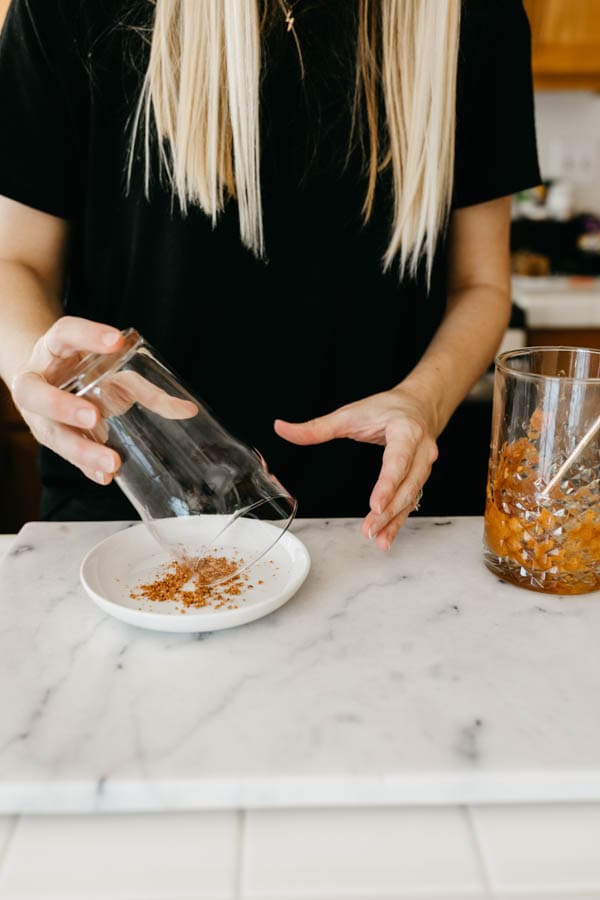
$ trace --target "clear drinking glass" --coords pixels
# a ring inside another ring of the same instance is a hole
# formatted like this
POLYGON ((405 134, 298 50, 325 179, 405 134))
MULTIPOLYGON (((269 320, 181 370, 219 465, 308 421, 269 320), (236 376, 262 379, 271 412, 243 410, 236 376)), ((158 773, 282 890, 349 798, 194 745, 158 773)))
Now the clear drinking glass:
POLYGON ((485 517, 484 552, 486 565, 502 579, 532 590, 551 593, 576 594, 597 590, 600 584, 600 351, 562 347, 543 347, 504 353, 496 360, 492 435, 485 517))
POLYGON ((120 453, 122 465, 115 479, 159 544, 175 558, 197 559, 210 549, 235 548, 236 525, 245 524, 244 557, 237 572, 246 570, 271 549, 290 525, 296 512, 296 501, 269 471, 261 455, 228 433, 205 407, 159 359, 156 353, 133 328, 124 332, 125 342, 122 350, 110 355, 89 354, 79 360, 67 360, 52 379, 63 389, 85 397, 100 410, 102 417, 91 436, 120 453), (203 517, 203 528, 194 528, 194 517, 203 517), (207 517, 211 517, 208 543, 205 537, 207 517), (253 521, 248 541, 248 522, 253 521))

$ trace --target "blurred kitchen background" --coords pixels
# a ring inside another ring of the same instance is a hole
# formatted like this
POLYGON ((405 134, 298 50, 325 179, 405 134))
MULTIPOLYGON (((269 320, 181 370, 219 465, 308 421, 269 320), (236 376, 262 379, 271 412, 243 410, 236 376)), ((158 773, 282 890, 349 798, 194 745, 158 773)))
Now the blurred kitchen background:
MULTIPOLYGON (((544 185, 514 199, 512 239, 513 265, 513 318, 503 346, 508 349, 526 345, 560 344, 600 348, 600 0, 524 0, 532 27, 539 149, 544 185)), ((421 510, 424 515, 477 515, 483 512, 491 411, 491 371, 474 389, 440 440, 440 455, 424 497, 421 510)), ((38 518, 39 486, 36 464, 37 446, 11 403, 7 391, 0 386, 0 532, 16 532, 24 522, 38 518)), ((8 0, 0 0, 0 20, 8 7, 8 0)))

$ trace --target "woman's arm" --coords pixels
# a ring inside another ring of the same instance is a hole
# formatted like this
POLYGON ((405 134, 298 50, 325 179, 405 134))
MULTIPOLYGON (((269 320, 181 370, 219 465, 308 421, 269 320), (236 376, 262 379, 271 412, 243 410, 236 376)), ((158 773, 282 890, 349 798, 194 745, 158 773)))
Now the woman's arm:
POLYGON ((325 442, 335 438, 349 438, 385 446, 382 469, 370 499, 370 511, 363 522, 363 533, 370 538, 375 537, 381 549, 388 549, 412 509, 437 457, 436 440, 456 408, 494 357, 509 320, 510 310, 510 277, 509 254, 510 198, 503 198, 455 212, 451 223, 448 307, 443 321, 424 356, 412 372, 395 388, 343 407, 330 414, 305 423, 295 424, 277 420, 274 427, 280 436, 295 443, 306 445, 325 442))
POLYGON ((61 315, 60 297, 62 293, 68 228, 65 221, 40 212, 4 197, 0 197, 0 293, 2 312, 2 327, 0 333, 0 376, 9 384, 29 358, 37 340, 61 315))
POLYGON ((450 230, 448 303, 446 315, 423 358, 398 388, 410 391, 428 403, 436 435, 442 432, 454 411, 493 359, 508 325, 511 308, 509 243, 510 237, 510 197, 455 211, 450 230))
MULTIPOLYGON (((11 388, 15 402, 37 440, 80 468, 89 478, 103 485, 109 484, 120 465, 120 458, 115 451, 89 438, 89 432, 98 425, 100 413, 91 402, 58 389, 52 383, 58 361, 84 352, 109 353, 119 350, 124 338, 117 328, 84 319, 62 315, 61 303, 69 225, 63 220, 40 212, 0 196, 0 300, 2 311, 0 322, 0 375, 11 388)), ((196 405, 171 396, 140 378, 135 378, 129 374, 120 377, 121 402, 129 405, 136 402, 167 418, 187 418, 197 413, 196 405)))
POLYGON ((62 316, 61 301, 69 228, 65 221, 38 211, 4 197, 0 197, 0 302, 2 311, 0 329, 0 375, 11 388, 17 406, 37 440, 79 467, 92 479, 103 484, 110 481, 120 462, 117 453, 86 438, 79 429, 94 428, 99 418, 98 410, 87 401, 62 392, 46 382, 56 357, 66 357, 82 351, 108 352, 118 349, 123 337, 117 329, 80 319, 62 316))

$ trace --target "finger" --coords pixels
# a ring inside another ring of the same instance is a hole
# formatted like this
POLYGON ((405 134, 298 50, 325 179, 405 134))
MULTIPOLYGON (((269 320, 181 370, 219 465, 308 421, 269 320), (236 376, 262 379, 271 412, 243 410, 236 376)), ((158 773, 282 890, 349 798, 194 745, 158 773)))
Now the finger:
POLYGON ((378 534, 376 542, 379 548, 385 552, 389 551, 398 533, 409 517, 412 507, 407 507, 389 522, 385 529, 378 534))
POLYGON ((115 376, 113 380, 128 398, 130 406, 135 402, 164 418, 171 419, 185 419, 193 417, 199 412, 196 404, 190 401, 170 395, 166 392, 135 372, 123 372, 115 376))
POLYGON ((89 436, 96 442, 100 444, 106 444, 109 438, 110 431, 107 422, 104 418, 100 418, 95 427, 90 432, 89 436))
POLYGON ((430 470, 425 470, 412 471, 402 484, 397 493, 382 513, 378 515, 372 512, 367 515, 363 524, 363 533, 371 539, 380 533, 388 524, 397 515, 406 508, 413 509, 417 503, 423 486, 429 476, 430 470))
POLYGON ((289 442, 300 445, 309 445, 320 444, 334 439, 348 436, 348 421, 346 412, 342 410, 337 410, 333 413, 302 423, 292 423, 279 419, 275 420, 274 427, 277 434, 289 442))
POLYGON ((67 426, 49 420, 36 420, 36 427, 32 429, 38 441, 83 471, 113 475, 119 470, 121 460, 114 450, 93 441, 67 426))
POLYGON ((88 470, 86 469, 80 469, 86 477, 92 481, 103 486, 109 485, 113 480, 113 475, 99 471, 88 470))
POLYGON ((110 353, 120 348, 124 339, 122 333, 116 328, 78 317, 63 316, 47 331, 43 342, 50 356, 62 358, 72 355, 76 351, 84 351, 100 353, 110 353))
POLYGON ((388 524, 392 520, 405 509, 412 510, 418 501, 420 493, 431 472, 432 464, 429 456, 422 447, 416 457, 410 470, 398 488, 391 501, 381 514, 370 512, 363 523, 363 533, 370 538, 380 533, 388 524))
POLYGON ((23 409, 34 413, 48 419, 75 427, 90 429, 96 425, 99 417, 99 412, 93 404, 50 385, 40 376, 32 372, 24 372, 17 376, 13 382, 13 396, 17 405, 23 409))
POLYGON ((383 455, 381 472, 370 498, 370 509, 377 515, 381 514, 389 504, 396 493, 400 485, 407 475, 413 463, 416 447, 412 441, 404 434, 387 442, 383 455))

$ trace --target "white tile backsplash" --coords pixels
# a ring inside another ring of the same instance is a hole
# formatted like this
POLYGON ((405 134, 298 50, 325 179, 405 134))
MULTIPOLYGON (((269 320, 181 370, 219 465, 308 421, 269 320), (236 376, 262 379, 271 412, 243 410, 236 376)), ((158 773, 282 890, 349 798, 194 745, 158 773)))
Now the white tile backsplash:
POLYGON ((460 808, 433 808, 261 811, 242 814, 229 813, 81 816, 0 817, 0 900, 289 900, 481 900, 600 900, 600 804, 562 804, 558 805, 518 805, 475 807, 470 810, 477 838, 473 843, 464 813, 460 808), (481 848, 492 889, 486 892, 475 844, 481 848), (242 869, 238 883, 238 852, 242 847, 242 869))
MULTIPOLYGON (((392 891, 386 890, 382 893, 357 893, 353 890, 335 893, 313 893, 300 895, 287 893, 278 895, 278 900, 492 900, 489 893, 455 892, 423 892, 417 889, 406 892, 403 888, 398 891, 392 891)), ((550 898, 542 897, 523 897, 519 895, 518 899, 510 896, 509 900, 557 900, 556 896, 550 898)), ((273 900, 273 893, 253 896, 251 900, 273 900)), ((594 898, 577 896, 565 898, 563 900, 597 900, 594 898)), ((493 900, 497 899, 494 894, 493 900)))
POLYGON ((415 891, 420 896, 429 893, 465 897, 482 896, 484 889, 475 852, 462 811, 457 808, 406 808, 400 809, 300 810, 296 811, 256 811, 247 813, 241 876, 241 897, 256 900, 281 900, 285 898, 357 898, 410 897, 415 891))
POLYGON ((585 896, 600 897, 600 804, 541 804, 535 805, 477 807, 472 809, 472 816, 493 888, 498 892, 513 892, 549 894, 564 900, 571 893, 583 892, 585 896))
POLYGON ((236 813, 215 812, 187 814, 23 817, 19 821, 0 873, 0 899, 5 900, 127 900, 235 900, 237 838, 236 813))

